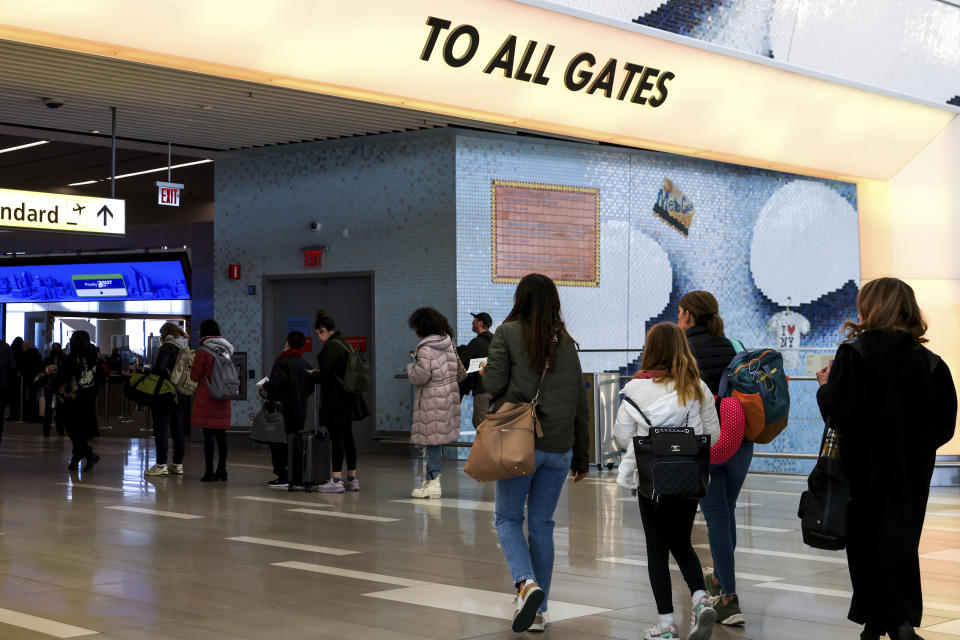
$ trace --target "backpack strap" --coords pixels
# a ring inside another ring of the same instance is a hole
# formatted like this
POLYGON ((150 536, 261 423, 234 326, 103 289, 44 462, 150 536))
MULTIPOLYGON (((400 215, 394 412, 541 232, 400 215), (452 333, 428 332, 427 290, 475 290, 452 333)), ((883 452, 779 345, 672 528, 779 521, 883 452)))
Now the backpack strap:
POLYGON ((731 345, 734 349, 736 354, 746 350, 745 346, 743 344, 740 340, 732 338, 727 338, 731 345))
POLYGON ((627 396, 625 394, 623 400, 629 404, 640 413, 641 416, 647 424, 649 428, 653 428, 653 424, 649 419, 644 413, 637 403, 627 396))

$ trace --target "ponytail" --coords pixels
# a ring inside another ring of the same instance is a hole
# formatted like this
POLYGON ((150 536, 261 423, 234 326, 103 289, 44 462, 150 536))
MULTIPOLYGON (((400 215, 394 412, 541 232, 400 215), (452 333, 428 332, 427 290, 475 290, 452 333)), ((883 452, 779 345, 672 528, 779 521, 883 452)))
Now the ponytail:
POLYGON ((690 313, 693 317, 695 324, 699 326, 705 326, 710 337, 724 337, 724 323, 719 313, 718 303, 713 294, 707 291, 691 291, 684 295, 679 302, 679 306, 690 313))

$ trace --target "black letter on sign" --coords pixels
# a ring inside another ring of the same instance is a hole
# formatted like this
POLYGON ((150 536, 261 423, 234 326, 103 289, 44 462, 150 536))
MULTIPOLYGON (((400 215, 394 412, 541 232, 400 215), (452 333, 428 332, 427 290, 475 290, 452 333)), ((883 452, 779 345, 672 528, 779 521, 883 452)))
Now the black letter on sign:
POLYGON ((511 34, 504 42, 483 71, 484 73, 491 74, 493 70, 499 68, 503 70, 505 77, 511 78, 513 74, 513 69, 517 37, 511 34))
POLYGON ((624 64, 624 68, 628 73, 622 84, 619 92, 617 96, 617 99, 622 101, 625 97, 633 81, 635 74, 643 71, 644 67, 642 65, 638 65, 628 62, 624 64))
POLYGON ((654 68, 646 67, 640 77, 637 88, 631 100, 633 102, 641 105, 646 103, 647 98, 641 96, 642 93, 647 90, 653 88, 653 83, 649 81, 649 78, 654 78, 658 76, 660 71, 654 68))
POLYGON ((588 71, 578 71, 577 74, 579 79, 574 81, 573 74, 579 64, 583 62, 587 62, 587 66, 591 67, 596 64, 596 60, 594 56, 587 52, 583 52, 574 57, 567 66, 564 79, 566 87, 571 91, 578 91, 587 85, 593 76, 592 72, 588 71))
POLYGON ((479 34, 477 29, 473 26, 464 24, 458 27, 450 33, 445 42, 443 53, 444 59, 447 64, 452 67, 461 67, 469 63, 476 53, 479 45, 479 34), (462 57, 458 58, 454 57, 453 49, 460 36, 466 34, 470 41, 469 47, 462 57))
POLYGON ((535 51, 537 45, 537 41, 529 41, 524 52, 521 62, 516 74, 515 79, 528 82, 532 79, 532 75, 526 70, 529 64, 535 51))
POLYGON ((659 95, 654 98, 650 98, 648 105, 654 108, 659 106, 666 100, 668 91, 666 87, 666 82, 675 78, 675 74, 671 72, 667 72, 660 76, 657 83, 657 88, 659 91, 659 95))
POLYGON ((587 91, 588 94, 592 94, 600 88, 604 93, 607 98, 611 97, 611 93, 613 88, 615 72, 617 65, 617 59, 611 58, 600 73, 587 91))
POLYGON ((433 49, 438 39, 441 30, 449 28, 452 25, 450 21, 428 16, 427 24, 431 29, 421 55, 421 60, 428 61, 432 53, 433 49))
POLYGON ((534 84, 547 85, 550 79, 544 75, 545 70, 555 48, 555 45, 548 45, 542 57, 533 80, 534 84))

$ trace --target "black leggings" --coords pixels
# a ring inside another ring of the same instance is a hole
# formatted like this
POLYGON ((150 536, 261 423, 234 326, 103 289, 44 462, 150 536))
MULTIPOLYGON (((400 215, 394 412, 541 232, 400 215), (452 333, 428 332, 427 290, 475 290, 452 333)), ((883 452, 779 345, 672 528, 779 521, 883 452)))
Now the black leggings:
POLYGON ((342 471, 343 463, 346 456, 347 470, 356 470, 357 456, 357 450, 352 430, 352 421, 349 413, 345 416, 331 416, 328 420, 328 428, 331 438, 332 471, 338 473, 342 471))
POLYGON ((646 541, 649 579, 653 590, 659 615, 673 613, 671 580, 669 566, 669 554, 673 555, 692 594, 697 590, 706 590, 701 565, 692 544, 691 537, 694 520, 697 510, 697 500, 663 500, 658 504, 640 495, 638 500, 646 541))
POLYGON ((215 443, 219 453, 218 455, 217 470, 221 471, 225 470, 228 450, 226 434, 226 430, 222 429, 202 428, 204 447, 204 454, 206 469, 207 472, 213 472, 213 460, 215 443))

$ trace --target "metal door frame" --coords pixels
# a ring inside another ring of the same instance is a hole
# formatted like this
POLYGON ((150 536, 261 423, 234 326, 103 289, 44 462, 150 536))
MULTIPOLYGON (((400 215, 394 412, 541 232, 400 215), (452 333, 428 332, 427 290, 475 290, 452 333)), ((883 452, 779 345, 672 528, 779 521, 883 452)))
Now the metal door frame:
MULTIPOLYGON (((318 272, 263 275, 260 284, 262 293, 261 300, 262 311, 261 316, 261 344, 263 372, 269 372, 273 360, 268 360, 268 353, 265 347, 269 343, 267 339, 267 332, 268 326, 273 329, 272 317, 268 322, 268 312, 272 316, 274 299, 273 290, 268 285, 274 282, 294 280, 305 280, 338 279, 364 277, 369 277, 370 289, 370 340, 376 346, 376 272, 371 270, 357 271, 318 272)), ((369 363, 372 369, 373 383, 370 390, 371 397, 370 415, 372 422, 371 440, 376 431, 377 386, 376 382, 377 364, 371 357, 369 363)))

